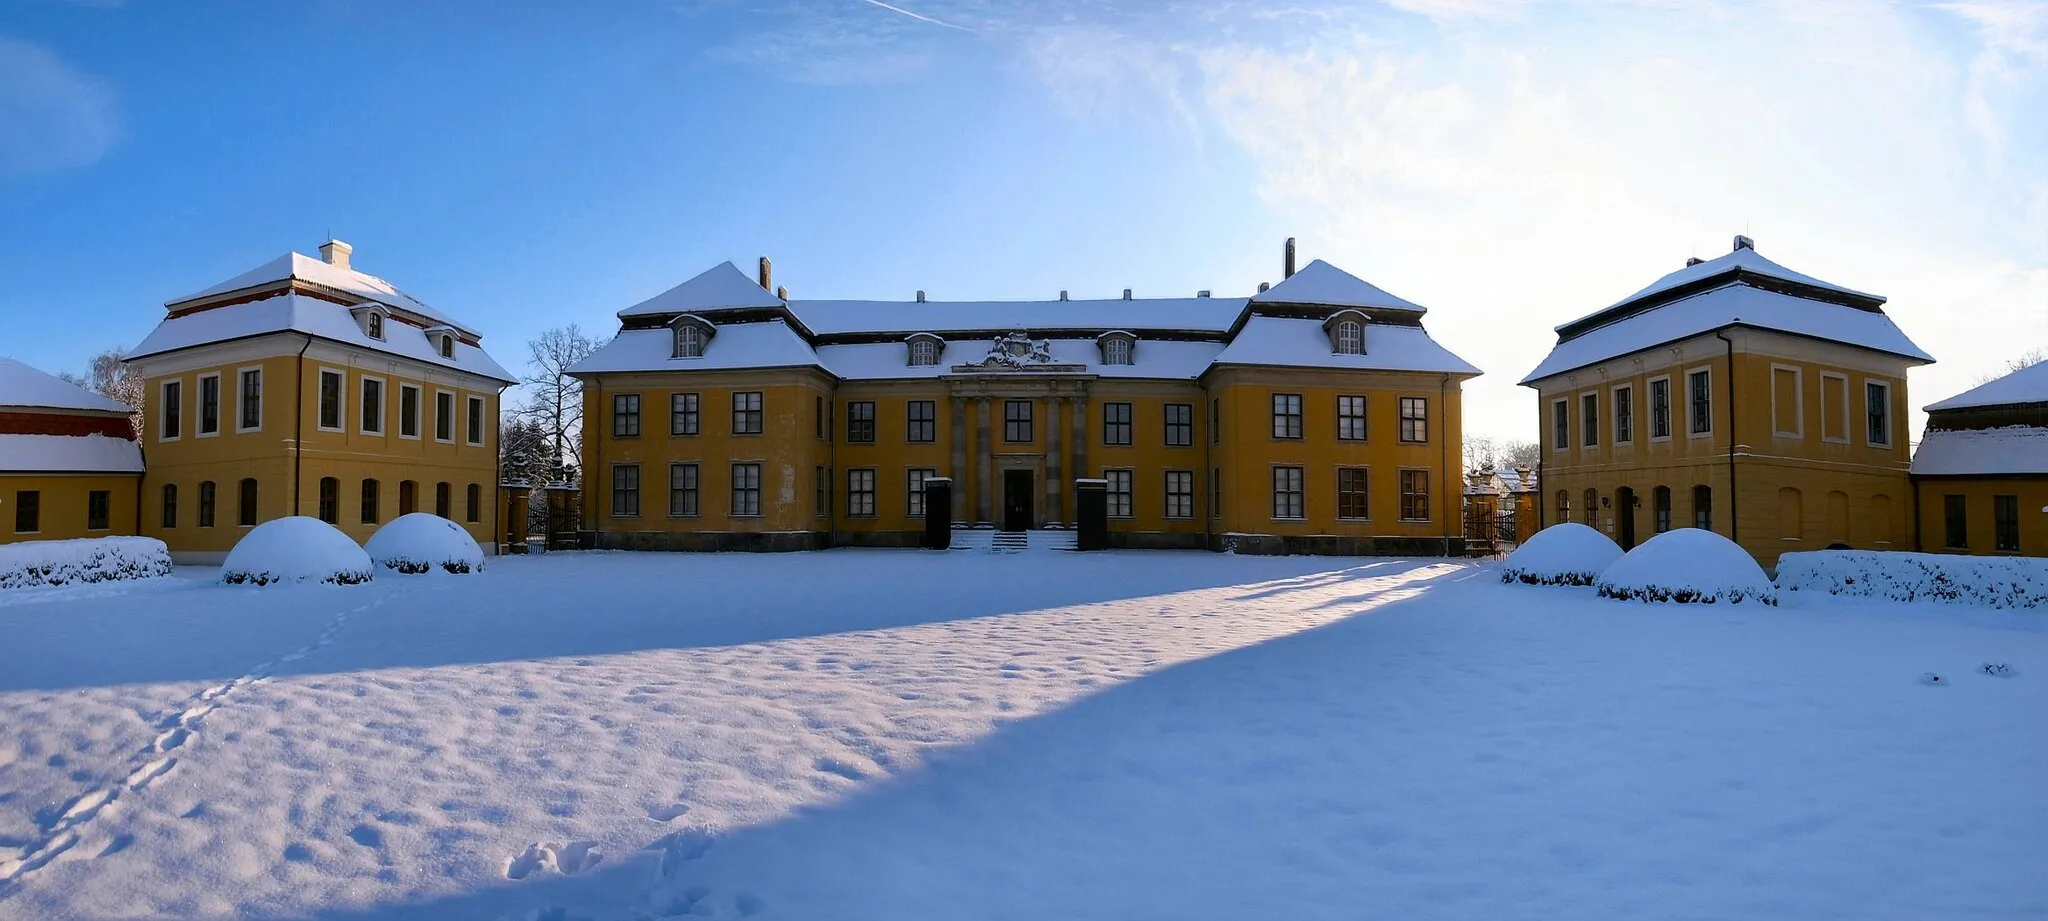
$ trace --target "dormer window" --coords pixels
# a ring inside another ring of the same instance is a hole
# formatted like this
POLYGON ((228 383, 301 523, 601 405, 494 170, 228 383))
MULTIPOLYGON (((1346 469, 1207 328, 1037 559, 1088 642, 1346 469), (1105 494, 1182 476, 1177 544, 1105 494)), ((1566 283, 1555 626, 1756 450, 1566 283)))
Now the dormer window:
POLYGON ((908 365, 913 366, 937 366, 945 343, 938 336, 928 333, 917 333, 907 339, 908 353, 908 365))
POLYGON ((426 329, 423 333, 440 358, 452 360, 455 356, 455 350, 457 339, 457 333, 452 327, 441 325, 426 329))
POLYGON ((384 319, 382 315, 372 311, 367 317, 367 333, 371 339, 384 340, 384 335, 383 325, 384 319))
POLYGON ((1365 333, 1367 320, 1359 310, 1342 310, 1330 317, 1324 324, 1325 332, 1329 337, 1333 353, 1344 355, 1362 355, 1366 353, 1365 333))
POLYGON ((383 341, 386 337, 385 327, 387 320, 386 313, 383 307, 373 304, 365 304, 351 308, 351 312, 363 333, 372 340, 383 341))
POLYGON ((702 358, 706 348, 715 331, 711 323, 699 317, 692 315, 683 315, 672 321, 673 337, 672 358, 702 358))
POLYGON ((452 359, 454 355, 455 337, 451 334, 443 334, 440 338, 439 352, 442 357, 452 359))
POLYGON ((1129 332, 1113 331, 1098 337, 1102 364, 1128 366, 1134 364, 1135 336, 1129 332))

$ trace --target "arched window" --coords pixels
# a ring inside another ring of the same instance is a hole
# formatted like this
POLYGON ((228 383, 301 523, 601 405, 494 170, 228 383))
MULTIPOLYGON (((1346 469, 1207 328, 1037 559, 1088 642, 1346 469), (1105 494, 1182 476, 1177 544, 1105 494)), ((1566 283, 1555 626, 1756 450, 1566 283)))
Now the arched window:
POLYGON ((1693 489, 1693 527, 1705 530, 1712 530, 1712 511, 1711 488, 1705 485, 1696 485, 1693 489))
POLYGON ((1876 542, 1890 543, 1893 539, 1892 501, 1888 495, 1880 494, 1872 497, 1870 504, 1871 514, 1871 539, 1876 542))
POLYGON ((1790 487, 1783 487, 1778 491, 1780 538, 1797 540, 1804 538, 1803 498, 1800 490, 1790 487))
POLYGON ((1655 533, 1662 533, 1672 529, 1672 495, 1669 487, 1657 486, 1653 492, 1654 526, 1655 533))
POLYGON ((440 353, 443 358, 453 358, 455 338, 453 334, 444 334, 440 340, 440 353))
POLYGON ((1568 490, 1558 490, 1556 494, 1556 523, 1566 523, 1570 521, 1570 499, 1568 490))
POLYGON ((371 338, 379 340, 384 339, 383 322, 383 316, 379 313, 372 311, 367 315, 367 333, 371 338))
POLYGON ((687 324, 676 328, 674 357, 683 358, 693 358, 702 357, 704 350, 705 340, 701 329, 694 325, 687 324))
POLYGON ((178 499, 176 484, 165 484, 162 489, 161 526, 166 529, 175 528, 177 525, 178 499))
POLYGON ((198 503, 198 527, 213 527, 215 523, 216 499, 216 484, 212 481, 204 481, 199 484, 198 503))
POLYGON ((449 483, 441 482, 436 484, 435 497, 435 514, 440 517, 452 519, 451 506, 451 488, 449 483))
POLYGON ((1583 513, 1584 523, 1597 529, 1600 525, 1598 512, 1599 500, 1597 489, 1587 489, 1584 493, 1584 500, 1583 513))
POLYGON ((480 484, 472 483, 467 485, 466 496, 465 520, 471 523, 479 522, 481 495, 480 484))
POLYGON ((317 515, 320 520, 332 524, 338 523, 338 479, 333 477, 323 477, 318 484, 318 504, 317 515))
POLYGON ((1104 365, 1132 365, 1132 348, 1130 340, 1119 337, 1106 340, 1104 350, 1104 365))
POLYGON ((399 484, 399 511, 400 515, 409 514, 417 511, 417 481, 405 480, 399 484))
POLYGON ((380 493, 380 486, 377 479, 363 479, 361 486, 360 521, 366 524, 374 524, 379 521, 378 512, 380 493))
POLYGON ((244 478, 239 483, 238 524, 245 527, 252 527, 258 523, 259 512, 258 507, 258 481, 253 478, 244 478))
POLYGON ((1335 326, 1334 349, 1339 354, 1357 355, 1363 353, 1364 333, 1363 324, 1355 320, 1346 319, 1338 322, 1335 326))
POLYGON ((909 345, 910 353, 910 365, 915 366, 935 366, 938 362, 938 348, 936 342, 928 338, 919 338, 911 341, 909 345))

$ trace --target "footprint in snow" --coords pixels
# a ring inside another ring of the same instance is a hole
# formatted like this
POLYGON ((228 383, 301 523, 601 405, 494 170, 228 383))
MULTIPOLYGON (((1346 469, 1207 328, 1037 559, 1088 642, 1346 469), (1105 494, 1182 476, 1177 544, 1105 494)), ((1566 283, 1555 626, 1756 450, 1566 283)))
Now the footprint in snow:
POLYGON ((664 879, 674 879, 680 874, 687 863, 700 859, 709 851, 715 839, 714 833, 707 827, 699 826, 672 833, 649 844, 644 850, 659 852, 657 867, 660 877, 664 879))
POLYGON ((590 840, 578 840, 559 845, 548 843, 534 843, 508 861, 505 876, 513 880, 522 880, 538 871, 551 870, 567 875, 582 873, 596 866, 603 858, 598 849, 600 843, 590 840))

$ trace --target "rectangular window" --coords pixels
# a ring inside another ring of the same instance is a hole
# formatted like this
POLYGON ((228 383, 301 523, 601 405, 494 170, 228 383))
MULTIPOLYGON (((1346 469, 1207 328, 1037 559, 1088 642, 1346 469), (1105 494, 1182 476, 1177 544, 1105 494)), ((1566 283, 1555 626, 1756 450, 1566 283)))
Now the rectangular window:
POLYGON ((1165 472, 1165 517, 1171 519, 1192 519, 1194 515, 1194 480, 1192 471, 1176 471, 1170 470, 1165 472))
POLYGON ((486 412, 486 404, 484 398, 471 396, 466 399, 467 413, 466 444, 480 446, 484 444, 484 419, 486 412))
POLYGON ((847 443, 873 443, 876 439, 875 412, 876 404, 871 401, 854 401, 848 403, 847 428, 847 443))
POLYGON ((197 431, 199 435, 213 435, 219 433, 220 419, 220 377, 218 373, 199 376, 199 418, 197 431))
POLYGON ((1772 392, 1772 415, 1774 435, 1789 437, 1801 437, 1803 433, 1803 415, 1802 370, 1794 367, 1773 366, 1771 370, 1772 392))
POLYGON ((15 532, 20 533, 39 533, 40 492, 35 490, 19 490, 14 493, 15 509, 15 532))
POLYGON ((360 429, 365 434, 381 434, 383 430, 383 418, 382 397, 384 384, 381 379, 366 378, 362 380, 361 395, 360 429))
POLYGON ((178 510, 177 489, 176 484, 165 484, 161 491, 161 526, 166 529, 171 529, 177 527, 178 510))
POLYGON ((216 484, 211 481, 203 481, 199 486, 197 523, 199 527, 211 527, 215 526, 216 498, 216 484))
POLYGON ((162 402, 161 424, 159 435, 159 440, 168 441, 180 439, 182 432, 182 382, 177 380, 164 381, 161 388, 162 402))
POLYGON ((1967 509, 1966 497, 1958 494, 1944 495, 1945 547, 1951 549, 1968 549, 1967 509))
POLYGON ((1851 439, 1848 400, 1848 379, 1842 375, 1823 372, 1820 376, 1821 386, 1821 436, 1824 441, 1846 444, 1851 439))
POLYGON ((1994 549, 2003 552, 2020 552, 2020 542, 2019 506, 2017 495, 1994 495, 1994 549))
POLYGON ((670 464, 670 516, 694 517, 699 515, 699 468, 697 464, 670 464))
POLYGON ((612 429, 614 438, 632 438, 640 436, 640 395, 623 393, 613 395, 612 416, 612 429))
POLYGON ((481 501, 481 488, 479 484, 472 483, 467 485, 465 497, 465 520, 470 523, 478 523, 481 501))
POLYGON ((436 391, 436 440, 445 443, 452 443, 454 438, 455 408, 455 394, 444 391, 436 391))
POLYGON ((253 478, 243 478, 239 484, 238 509, 238 524, 244 527, 254 527, 257 523, 259 514, 258 503, 258 481, 253 478))
POLYGON ((1400 474, 1401 504, 1401 518, 1405 520, 1426 520, 1430 518, 1429 473, 1425 470, 1402 470, 1400 474))
POLYGON ((317 516, 321 521, 331 524, 338 524, 338 479, 333 477, 322 477, 317 486, 317 516))
POLYGON ((922 518, 925 513, 925 481, 938 475, 935 469, 913 468, 907 471, 907 497, 906 512, 909 517, 922 518))
POLYGON ((733 413, 732 432, 736 434, 763 434, 763 392, 735 392, 732 398, 733 413))
POLYGON ((1273 467, 1273 517, 1280 519, 1300 519, 1305 517, 1303 469, 1299 467, 1273 467))
POLYGON ((1341 395, 1337 397, 1338 417, 1338 440, 1363 441, 1367 440, 1367 423, 1366 418, 1367 398, 1359 395, 1341 395))
POLYGON ((1337 473, 1338 503, 1337 517, 1341 519, 1362 520, 1369 518, 1368 489, 1368 470, 1364 468, 1338 468, 1337 473))
POLYGON ((876 471, 872 469, 848 469, 847 513, 850 518, 874 517, 876 513, 876 471))
POLYGON ((700 401, 698 393, 673 393, 671 397, 671 436, 698 436, 700 429, 700 401))
POLYGON ((1710 487, 1704 485, 1694 486, 1693 493, 1694 527, 1703 530, 1712 530, 1712 504, 1710 487))
POLYGON ((1106 482, 1107 516, 1113 518, 1133 518, 1132 471, 1127 469, 1113 469, 1104 471, 1104 478, 1106 482))
POLYGON ((93 490, 88 492, 88 530, 108 530, 110 526, 110 490, 93 490))
POLYGON ((1399 399, 1400 419, 1400 429, 1399 440, 1404 443, 1424 443, 1428 441, 1428 406, 1426 398, 1416 397, 1403 397, 1399 399))
POLYGON ((1672 496, 1669 487, 1660 486, 1655 488, 1653 495, 1653 527, 1655 533, 1663 533, 1672 529, 1672 496))
POLYGON ((1004 410, 1005 429, 1004 440, 1009 443, 1028 443, 1033 441, 1033 405, 1031 400, 1006 400, 1004 410))
POLYGON ((1596 447, 1599 443, 1599 432, 1598 419, 1600 418, 1597 393, 1581 394, 1581 410, 1580 414, 1582 422, 1581 443, 1583 447, 1596 447))
POLYGON ((1165 405, 1165 445, 1170 446, 1192 446, 1193 442, 1192 420, 1193 404, 1169 403, 1165 405))
POLYGON ((757 517, 761 515, 761 465, 757 463, 739 463, 731 465, 731 516, 736 517, 757 517))
POLYGON ((1210 515, 1212 519, 1221 517, 1222 503, 1222 476, 1220 468, 1212 468, 1210 472, 1209 484, 1210 500, 1210 515))
POLYGON ((1272 415, 1273 437, 1277 439, 1299 439, 1303 437, 1303 410, 1302 395, 1277 393, 1272 395, 1272 415))
POLYGON ((418 438, 420 434, 420 389, 416 386, 401 384, 400 417, 400 436, 404 438, 418 438))
POLYGON ((365 479, 361 482, 360 491, 360 521, 365 524, 375 524, 379 521, 380 487, 379 482, 374 479, 365 479))
POLYGON ((1612 396, 1614 407, 1614 443, 1619 444, 1628 444, 1633 442, 1633 391, 1631 386, 1622 386, 1615 389, 1612 396))
POLYGON ((1890 446, 1890 435, 1889 384, 1874 382, 1866 382, 1866 399, 1867 443, 1873 446, 1890 446))
POLYGON ((1661 378, 1649 382, 1652 407, 1652 429, 1651 436, 1653 440, 1669 438, 1671 434, 1670 382, 1668 378, 1661 378))
POLYGON ((1552 402, 1553 450, 1567 450, 1570 445, 1569 416, 1569 400, 1559 399, 1552 402))
POLYGON ((1686 375, 1689 400, 1689 435, 1702 435, 1712 433, 1712 423, 1711 375, 1709 370, 1703 369, 1690 372, 1686 375))
POLYGON ((640 469, 638 465, 622 464, 612 466, 612 517, 637 517, 640 513, 640 469))
POLYGON ((912 400, 907 402, 907 441, 913 443, 933 443, 936 439, 935 418, 936 402, 929 400, 912 400))
POLYGON ((244 369, 239 372, 239 398, 238 431, 252 431, 260 429, 262 421, 262 369, 244 369))
POLYGON ((1127 402, 1104 403, 1103 422, 1103 439, 1105 445, 1132 445, 1132 423, 1133 405, 1127 402))
POLYGON ((826 517, 829 513, 831 506, 831 499, 829 487, 830 479, 830 472, 828 468, 823 466, 816 466, 814 470, 814 517, 826 517))
POLYGON ((337 431, 341 430, 343 417, 342 394, 346 379, 341 371, 320 370, 319 375, 318 416, 317 426, 322 430, 337 431))

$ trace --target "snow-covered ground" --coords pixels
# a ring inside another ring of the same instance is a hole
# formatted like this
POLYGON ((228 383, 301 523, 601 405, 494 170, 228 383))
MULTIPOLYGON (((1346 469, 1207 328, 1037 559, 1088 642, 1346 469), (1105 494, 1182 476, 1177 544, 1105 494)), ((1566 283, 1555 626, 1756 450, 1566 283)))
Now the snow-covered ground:
POLYGON ((2048 633, 2040 614, 1790 593, 1779 608, 1606 602, 1587 589, 1501 585, 1497 570, 1452 563, 1222 556, 1202 553, 1014 554, 837 551, 791 555, 567 554, 498 560, 476 577, 247 589, 213 584, 210 569, 139 583, 6 592, 0 610, 0 918, 527 919, 694 917, 786 919, 1359 918, 2022 918, 2046 914, 2048 633))

